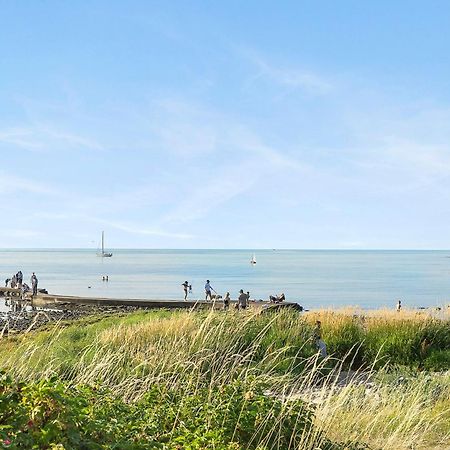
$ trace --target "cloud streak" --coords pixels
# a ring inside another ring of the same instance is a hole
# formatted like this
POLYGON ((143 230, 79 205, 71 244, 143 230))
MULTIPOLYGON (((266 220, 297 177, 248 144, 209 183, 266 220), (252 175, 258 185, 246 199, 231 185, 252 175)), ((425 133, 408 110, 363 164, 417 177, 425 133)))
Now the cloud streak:
POLYGON ((61 151, 74 150, 84 150, 105 151, 104 146, 92 139, 63 130, 60 130, 53 127, 43 126, 18 126, 0 130, 0 144, 16 147, 31 152, 49 152, 53 150, 61 151))
POLYGON ((260 78, 264 78, 278 85, 291 89, 300 89, 313 94, 325 94, 333 90, 334 86, 331 82, 321 75, 312 71, 296 67, 288 67, 282 64, 276 64, 270 61, 254 50, 244 49, 240 48, 238 52, 242 57, 253 65, 257 70, 257 74, 253 76, 253 80, 260 78))
POLYGON ((57 194, 57 192, 54 188, 42 183, 33 181, 32 179, 24 178, 9 174, 3 171, 0 171, 0 193, 5 194, 19 192, 24 192, 28 193, 44 195, 48 195, 52 196, 57 194))

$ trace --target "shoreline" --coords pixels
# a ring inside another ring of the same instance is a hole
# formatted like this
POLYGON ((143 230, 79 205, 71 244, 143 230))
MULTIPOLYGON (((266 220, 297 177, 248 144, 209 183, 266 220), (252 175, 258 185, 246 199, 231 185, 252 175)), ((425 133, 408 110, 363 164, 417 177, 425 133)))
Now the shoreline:
MULTIPOLYGON (((210 302, 153 301, 150 306, 144 302, 140 304, 129 299, 115 299, 116 304, 100 303, 97 298, 93 303, 74 302, 48 302, 39 295, 34 301, 2 298, 10 309, 0 313, 0 338, 7 336, 21 334, 41 329, 48 325, 68 322, 71 323, 89 317, 97 317, 97 321, 112 316, 120 316, 138 311, 173 310, 194 311, 212 309, 219 311, 223 311, 221 300, 210 302)), ((357 306, 345 306, 338 308, 316 308, 308 310, 300 310, 297 304, 290 303, 278 304, 272 304, 265 302, 251 301, 247 312, 260 313, 266 311, 278 311, 282 309, 293 309, 303 316, 324 315, 353 317, 358 320, 373 319, 383 317, 392 320, 413 320, 417 318, 427 316, 433 320, 450 321, 450 306, 442 309, 430 308, 423 308, 417 309, 405 308, 398 312, 393 309, 380 308, 376 309, 364 309, 357 306)), ((236 301, 231 301, 229 310, 223 312, 233 312, 236 301)))

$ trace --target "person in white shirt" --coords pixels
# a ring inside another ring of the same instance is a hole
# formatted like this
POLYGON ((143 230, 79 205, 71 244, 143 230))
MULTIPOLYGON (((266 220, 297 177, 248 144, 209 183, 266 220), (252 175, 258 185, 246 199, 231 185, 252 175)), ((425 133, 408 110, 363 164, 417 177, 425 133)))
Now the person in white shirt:
POLYGON ((207 280, 205 286, 205 300, 208 300, 208 296, 211 301, 212 301, 212 291, 215 290, 211 287, 210 282, 210 280, 207 280))

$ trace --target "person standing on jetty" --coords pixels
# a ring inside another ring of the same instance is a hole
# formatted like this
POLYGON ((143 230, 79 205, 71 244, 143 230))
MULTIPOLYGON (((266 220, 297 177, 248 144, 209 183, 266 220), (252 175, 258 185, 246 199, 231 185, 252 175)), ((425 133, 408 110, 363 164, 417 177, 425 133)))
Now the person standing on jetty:
POLYGON ((18 284, 18 288, 20 289, 22 288, 23 280, 23 275, 22 271, 21 272, 20 269, 16 275, 17 282, 18 284))
POLYGON ((248 305, 248 295, 241 289, 239 293, 240 294, 238 298, 238 309, 246 309, 248 305))
POLYGON ((188 281, 186 281, 181 285, 183 286, 184 294, 184 301, 187 301, 187 297, 189 292, 192 292, 192 285, 189 285, 188 281))
POLYGON ((210 284, 210 280, 206 280, 205 289, 205 300, 207 301, 209 296, 209 298, 212 302, 212 291, 216 292, 213 289, 210 284))
POLYGON ((33 271, 31 278, 32 292, 33 297, 34 296, 36 296, 38 291, 38 281, 37 277, 33 271))
POLYGON ((230 301, 230 294, 231 293, 227 292, 223 300, 223 308, 224 310, 228 310, 229 309, 230 301))

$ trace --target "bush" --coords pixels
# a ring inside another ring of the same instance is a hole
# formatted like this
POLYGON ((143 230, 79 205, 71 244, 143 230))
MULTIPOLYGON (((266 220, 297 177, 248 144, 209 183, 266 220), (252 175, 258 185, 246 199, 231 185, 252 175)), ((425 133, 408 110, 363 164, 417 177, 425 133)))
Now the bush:
POLYGON ((425 359, 423 363, 423 367, 425 370, 434 371, 448 370, 450 367, 450 349, 446 350, 433 350, 425 359))
POLYGON ((325 450, 337 450, 351 447, 333 443, 323 437, 321 433, 313 430, 313 411, 301 400, 284 401, 264 393, 264 386, 255 380, 236 381, 216 391, 203 387, 192 390, 171 389, 163 384, 154 384, 139 402, 127 403, 103 389, 83 386, 70 386, 55 379, 26 384, 13 382, 4 372, 0 380, 0 446, 12 449, 27 448, 102 449, 109 448, 132 449, 164 448, 183 449, 236 449, 244 447, 250 449, 295 448, 303 436, 315 436, 315 444, 325 450))

